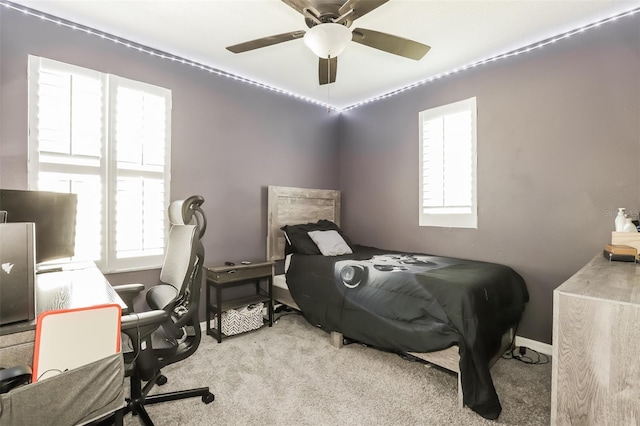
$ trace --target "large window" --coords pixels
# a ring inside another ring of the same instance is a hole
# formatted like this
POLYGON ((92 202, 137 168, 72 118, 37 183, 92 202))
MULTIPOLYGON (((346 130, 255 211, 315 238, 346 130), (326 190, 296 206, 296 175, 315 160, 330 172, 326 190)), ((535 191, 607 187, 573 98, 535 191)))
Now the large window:
POLYGON ((171 112, 171 91, 163 88, 31 55, 29 61, 29 189, 78 193, 78 207, 75 257, 95 261, 103 272, 108 272, 157 267, 161 265, 167 228, 166 207, 169 203, 171 112))
POLYGON ((419 226, 430 226, 477 228, 476 119, 476 98, 465 100, 420 112, 419 119, 420 124, 419 139, 419 167, 420 171, 419 194, 419 226))

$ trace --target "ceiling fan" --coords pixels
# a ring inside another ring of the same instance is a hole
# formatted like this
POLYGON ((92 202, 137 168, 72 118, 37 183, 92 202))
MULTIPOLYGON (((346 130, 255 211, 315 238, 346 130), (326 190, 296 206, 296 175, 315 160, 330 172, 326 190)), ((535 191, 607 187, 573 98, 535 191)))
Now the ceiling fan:
POLYGON ((384 4, 390 0, 281 0, 304 16, 308 31, 299 30, 265 37, 226 47, 232 53, 241 53, 304 37, 305 44, 319 57, 319 84, 323 85, 335 82, 337 69, 337 57, 351 41, 390 53, 415 60, 419 60, 430 50, 430 46, 411 40, 389 34, 362 28, 349 29, 354 21, 384 4))

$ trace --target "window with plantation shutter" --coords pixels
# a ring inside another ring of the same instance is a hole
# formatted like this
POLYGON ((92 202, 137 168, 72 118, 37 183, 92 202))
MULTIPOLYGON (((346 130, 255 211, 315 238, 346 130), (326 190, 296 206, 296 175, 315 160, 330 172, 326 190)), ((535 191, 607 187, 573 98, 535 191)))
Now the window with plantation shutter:
POLYGON ((75 257, 92 260, 105 272, 157 267, 161 265, 168 225, 165 212, 169 201, 170 163, 170 136, 171 92, 166 89, 31 55, 29 61, 29 189, 78 193, 78 207, 75 257))
POLYGON ((476 119, 476 98, 469 99, 423 111, 419 115, 420 128, 419 161, 420 176, 419 183, 419 226, 430 226, 477 228, 476 119))

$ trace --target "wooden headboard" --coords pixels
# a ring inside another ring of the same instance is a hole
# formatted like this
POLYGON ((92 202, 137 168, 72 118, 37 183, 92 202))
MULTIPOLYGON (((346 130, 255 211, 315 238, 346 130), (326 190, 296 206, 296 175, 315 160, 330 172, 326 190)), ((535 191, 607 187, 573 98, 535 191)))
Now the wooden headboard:
POLYGON ((272 261, 284 259, 285 237, 283 232, 280 228, 286 225, 291 225, 314 222, 322 219, 329 220, 340 226, 340 192, 336 190, 312 189, 291 187, 269 186, 268 191, 267 255, 267 259, 272 261))

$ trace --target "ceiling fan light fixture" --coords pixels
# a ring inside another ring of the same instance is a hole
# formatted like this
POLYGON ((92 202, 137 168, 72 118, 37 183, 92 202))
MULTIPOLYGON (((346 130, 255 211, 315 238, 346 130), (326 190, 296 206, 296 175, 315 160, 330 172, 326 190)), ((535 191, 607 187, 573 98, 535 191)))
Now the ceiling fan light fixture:
POLYGON ((304 42, 307 47, 312 50, 314 54, 321 58, 335 58, 343 52, 349 41, 352 41, 352 32, 344 25, 333 23, 323 23, 314 26, 307 31, 304 36, 304 42))

